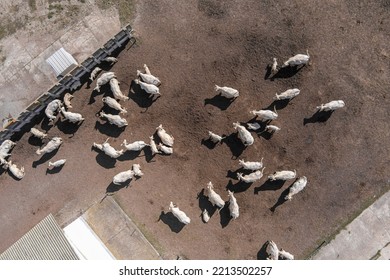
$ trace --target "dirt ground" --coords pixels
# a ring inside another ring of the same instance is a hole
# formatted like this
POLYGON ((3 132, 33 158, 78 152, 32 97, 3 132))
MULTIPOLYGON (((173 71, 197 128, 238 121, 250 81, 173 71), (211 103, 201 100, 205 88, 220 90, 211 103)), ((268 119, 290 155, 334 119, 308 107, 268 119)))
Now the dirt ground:
MULTIPOLYGON (((40 144, 27 134, 20 139, 12 154, 13 161, 25 167, 26 177, 17 182, 4 171, 0 176, 0 210, 2 239, 0 245, 1 252, 51 211, 64 225, 109 193, 115 192, 115 198, 166 260, 178 257, 192 259, 264 259, 263 244, 270 239, 299 259, 305 258, 322 242, 390 187, 389 142, 389 88, 390 24, 388 15, 390 6, 389 1, 315 1, 222 1, 203 0, 180 3, 167 1, 138 1, 132 25, 138 38, 137 46, 126 48, 118 55, 119 62, 111 68, 118 76, 122 91, 129 94, 130 100, 122 103, 128 110, 128 125, 123 131, 106 123, 95 115, 103 108, 101 97, 111 92, 104 86, 101 95, 91 94, 95 83, 85 85, 74 95, 72 111, 82 113, 86 121, 79 127, 60 121, 48 131, 49 136, 62 136, 65 142, 55 154, 40 159, 34 152, 40 144), (113 147, 119 148, 122 141, 148 140, 160 123, 175 139, 173 156, 151 156, 148 149, 138 154, 126 154, 114 160, 91 148, 93 142, 102 143, 108 136, 113 147), (244 123, 252 119, 248 110, 270 108, 275 105, 280 115, 274 123, 282 130, 272 135, 254 133, 254 145, 244 148, 240 143, 231 123, 238 121, 244 123), (227 201, 227 189, 234 191, 240 208, 240 218, 231 221, 226 207, 218 214, 201 192, 210 180, 217 191, 227 201), (292 180, 283 184, 267 182, 267 175, 281 169, 296 169, 299 176, 308 177, 307 188, 287 203, 282 200, 292 180), (152 103, 132 81, 145 62, 153 73, 161 79, 161 97, 152 103), (238 159, 259 160, 264 157, 265 175, 260 181, 250 185, 239 183, 236 177, 238 159), (275 56, 280 63, 296 53, 304 53, 307 48, 311 57, 311 63, 297 71, 285 70, 272 78, 268 74, 267 66, 275 56), (124 189, 110 183, 114 175, 129 168, 133 163, 140 163, 145 175, 124 189), (239 89, 240 95, 232 104, 215 95, 214 84, 230 86, 239 89), (315 114, 315 106, 337 99, 345 100, 346 107, 328 115, 315 114), (171 200, 191 217, 191 223, 183 227, 167 211, 171 200), (289 103, 273 103, 274 93, 297 87, 302 93, 289 103), (214 147, 205 140, 208 130, 228 136, 223 143, 214 147), (67 162, 60 172, 47 172, 47 161, 66 158, 67 162), (210 222, 204 225, 200 216, 204 207, 213 212, 210 222)), ((47 121, 43 120, 37 127, 48 129, 47 121)))

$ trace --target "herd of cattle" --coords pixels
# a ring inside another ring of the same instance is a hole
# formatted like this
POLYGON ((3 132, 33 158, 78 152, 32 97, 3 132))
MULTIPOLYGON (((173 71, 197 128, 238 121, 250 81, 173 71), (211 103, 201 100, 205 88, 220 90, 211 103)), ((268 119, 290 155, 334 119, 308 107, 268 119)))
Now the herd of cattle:
MULTIPOLYGON (((108 83, 113 97, 107 96, 102 98, 102 102, 119 113, 110 115, 101 110, 99 117, 105 119, 111 124, 120 128, 128 125, 127 120, 119 114, 126 114, 127 110, 119 103, 130 98, 123 94, 118 81, 114 72, 106 72, 99 75, 102 69, 97 67, 89 74, 92 83, 97 76, 95 91, 100 92, 100 88, 108 83)), ((124 149, 117 150, 109 144, 109 138, 101 144, 93 143, 93 147, 112 158, 117 158, 127 151, 140 151, 148 146, 153 155, 162 153, 169 155, 173 153, 174 137, 166 132, 161 124, 155 129, 160 140, 158 145, 152 135, 148 144, 143 141, 136 141, 129 144, 125 139, 121 145, 124 149)), ((67 92, 62 100, 56 99, 49 103, 44 111, 46 116, 52 124, 60 113, 67 122, 79 125, 84 121, 83 116, 79 113, 69 111, 72 107, 71 103, 72 95, 67 92)), ((161 96, 159 89, 161 82, 158 77, 152 75, 147 65, 143 65, 145 74, 137 70, 137 78, 133 81, 151 98, 161 96)), ((307 179, 304 175, 297 179, 297 171, 281 170, 267 176, 270 181, 279 180, 295 180, 284 200, 291 200, 293 196, 303 190, 307 184, 307 179)), ((247 174, 237 173, 237 179, 249 184, 262 179, 264 169, 263 158, 259 161, 250 161, 238 160, 239 164, 247 174)), ((7 169, 16 179, 20 180, 25 176, 24 167, 19 167, 7 159, 16 143, 9 139, 0 144, 0 165, 3 169, 7 169)), ((238 132, 237 137, 246 148, 254 143, 254 138, 249 130, 257 131, 262 127, 258 122, 246 123, 246 127, 238 122, 234 122, 232 127, 238 132)), ((261 122, 265 124, 265 130, 271 133, 275 133, 281 129, 277 126, 269 123, 279 117, 275 109, 273 110, 251 110, 250 114, 254 115, 261 122)), ((276 74, 280 68, 303 66, 309 62, 310 57, 308 53, 296 55, 290 58, 279 68, 275 57, 271 69, 271 73, 276 74)), ((134 176, 139 177, 143 176, 140 164, 133 164, 131 169, 120 172, 114 176, 112 182, 119 185, 129 182, 134 176)), ((204 194, 213 206, 220 210, 225 206, 225 202, 214 189, 212 182, 209 182, 204 190, 204 194)), ((269 259, 294 259, 293 255, 283 250, 279 250, 273 240, 268 240, 266 250, 269 259)), ((46 145, 37 149, 36 154, 41 155, 52 152, 59 148, 63 142, 62 137, 53 137, 46 145)), ((228 99, 235 100, 239 95, 239 91, 230 87, 214 85, 216 93, 228 99)), ((172 202, 169 202, 169 209, 178 221, 186 225, 191 223, 190 218, 172 202)), ((239 216, 239 206, 233 192, 228 191, 229 200, 228 205, 231 218, 236 220, 239 216)), ((343 100, 335 100, 316 107, 318 111, 332 111, 345 106, 343 100)), ((300 94, 300 89, 294 88, 275 95, 274 100, 291 100, 300 94)), ((215 144, 223 141, 223 137, 209 130, 208 139, 215 144)), ((31 128, 30 133, 41 140, 47 138, 47 134, 35 128, 31 128)), ((47 163, 49 168, 58 168, 65 164, 66 159, 60 159, 56 161, 47 163)), ((205 208, 202 213, 202 219, 206 224, 210 219, 209 212, 205 208)), ((112 64, 118 61, 115 57, 108 57, 106 61, 112 64)))

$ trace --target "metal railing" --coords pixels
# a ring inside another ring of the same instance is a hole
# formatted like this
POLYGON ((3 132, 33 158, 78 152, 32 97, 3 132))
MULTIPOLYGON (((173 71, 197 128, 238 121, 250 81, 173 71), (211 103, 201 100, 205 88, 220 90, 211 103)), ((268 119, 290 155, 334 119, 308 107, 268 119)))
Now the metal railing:
POLYGON ((26 107, 22 113, 18 117, 16 121, 7 126, 4 130, 0 131, 0 144, 7 140, 11 140, 17 134, 25 133, 28 129, 32 127, 32 122, 43 113, 48 104, 55 99, 62 99, 66 92, 73 92, 79 89, 82 85, 82 80, 97 66, 102 63, 105 58, 114 54, 122 48, 127 42, 135 43, 135 39, 132 35, 132 27, 127 25, 118 32, 114 37, 110 39, 100 48, 95 51, 91 56, 86 59, 78 66, 60 80, 46 92, 40 95, 36 100, 26 107))

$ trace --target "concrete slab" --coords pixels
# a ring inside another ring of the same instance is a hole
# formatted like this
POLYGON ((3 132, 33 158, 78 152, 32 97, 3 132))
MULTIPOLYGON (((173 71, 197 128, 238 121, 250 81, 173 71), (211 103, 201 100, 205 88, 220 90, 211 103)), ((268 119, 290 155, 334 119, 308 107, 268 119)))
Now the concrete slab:
POLYGON ((63 229, 66 237, 80 259, 93 260, 113 260, 115 259, 111 253, 96 235, 82 217, 80 217, 74 221, 63 229))
POLYGON ((389 229, 390 223, 390 191, 380 198, 373 204, 365 210, 343 230, 328 244, 319 250, 311 259, 322 260, 334 260, 341 259, 356 260, 361 259, 365 260, 372 259, 390 259, 390 250, 389 246, 390 242, 390 233, 389 229))
POLYGON ((99 42, 105 42, 102 45, 116 34, 121 27, 119 16, 117 10, 113 8, 114 9, 108 9, 104 11, 104 16, 98 9, 85 18, 84 21, 99 42))
POLYGON ((31 56, 26 50, 26 46, 24 46, 14 37, 7 37, 3 43, 2 42, 3 47, 2 52, 5 54, 6 58, 0 71, 7 80, 10 76, 14 75, 29 62, 32 60, 31 56))
MULTIPOLYGON (((73 25, 62 29, 57 32, 48 32, 38 40, 30 41, 28 34, 29 30, 21 30, 13 35, 2 39, 2 52, 6 58, 0 71, 0 120, 8 116, 9 112, 14 116, 19 115, 33 100, 47 90, 57 82, 53 69, 44 61, 57 50, 63 47, 74 56, 79 63, 83 61, 117 33, 120 28, 119 16, 116 9, 109 9, 103 14, 97 9, 90 13, 87 17, 73 25)), ((44 30, 38 30, 37 32, 44 32, 44 30)))
POLYGON ((125 260, 145 260, 162 259, 158 253, 146 239, 136 226, 115 201, 112 197, 106 197, 102 202, 94 205, 85 212, 82 217, 89 225, 114 256, 118 259, 125 260))

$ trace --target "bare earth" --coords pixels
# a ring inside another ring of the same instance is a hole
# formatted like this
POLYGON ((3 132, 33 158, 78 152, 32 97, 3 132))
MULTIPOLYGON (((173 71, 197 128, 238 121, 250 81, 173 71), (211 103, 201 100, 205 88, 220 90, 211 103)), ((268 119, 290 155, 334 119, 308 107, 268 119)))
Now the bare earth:
MULTIPOLYGON (((334 2, 282 1, 218 1, 206 0, 179 2, 165 1, 139 1, 133 25, 139 39, 136 47, 123 50, 118 56, 119 62, 112 67, 121 83, 122 92, 129 94, 130 100, 122 103, 130 112, 125 116, 129 124, 123 132, 95 116, 103 107, 101 99, 104 94, 111 94, 108 87, 103 87, 101 95, 91 95, 95 82, 74 93, 72 112, 80 112, 86 119, 80 128, 60 121, 48 130, 49 136, 62 136, 65 142, 50 160, 67 158, 67 163, 59 173, 46 173, 49 157, 41 158, 34 153, 40 144, 26 133, 18 142, 11 157, 16 164, 25 166, 26 177, 17 182, 4 171, 0 176, 1 252, 50 212, 64 225, 104 197, 105 193, 118 191, 114 197, 166 259, 180 257, 192 259, 250 259, 263 258, 261 247, 269 238, 300 259, 307 257, 318 245, 385 191, 389 189, 389 104, 389 39, 390 29, 388 1, 338 1, 334 2), (244 123, 251 119, 250 110, 270 107, 274 93, 298 87, 302 93, 288 104, 276 104, 279 116, 273 123, 281 127, 281 131, 272 136, 254 134, 255 144, 243 149, 231 124, 237 121, 244 123), (93 142, 102 143, 108 136, 113 147, 119 148, 122 141, 148 140, 160 123, 175 139, 173 156, 151 156, 148 149, 138 155, 127 154, 114 161, 91 147, 93 142), (209 181, 213 181, 216 191, 227 201, 227 188, 235 192, 240 209, 240 217, 236 220, 229 220, 227 208, 213 214, 208 225, 202 222, 200 215, 204 208, 213 209, 201 192, 209 181), (266 175, 282 169, 297 170, 298 175, 308 177, 308 187, 290 201, 282 203, 287 189, 293 182, 274 184, 267 182, 266 175), (272 79, 267 77, 267 65, 277 56, 279 64, 295 53, 305 53, 308 48, 312 62, 295 73, 287 70, 272 79), (152 103, 132 81, 145 62, 153 73, 161 79, 161 97, 152 103), (265 175, 260 182, 249 185, 239 183, 235 176, 239 159, 258 160, 264 157, 265 175), (119 188, 111 184, 112 177, 119 172, 129 169, 132 163, 140 163, 145 175, 127 188, 119 188), (312 117, 316 106, 337 99, 345 100, 346 107, 331 114, 328 119, 312 117), (234 87, 240 91, 240 96, 230 104, 215 96, 214 84, 234 87), (171 200, 190 216, 192 222, 183 228, 167 211, 171 200), (208 130, 228 136, 223 144, 212 147, 204 140, 208 130)), ((35 127, 48 129, 47 120, 35 127)))

